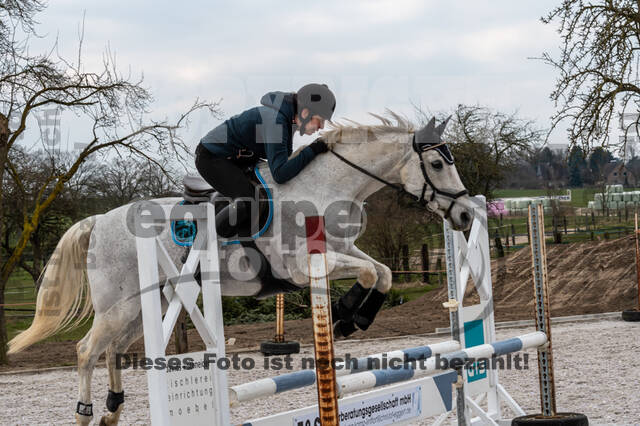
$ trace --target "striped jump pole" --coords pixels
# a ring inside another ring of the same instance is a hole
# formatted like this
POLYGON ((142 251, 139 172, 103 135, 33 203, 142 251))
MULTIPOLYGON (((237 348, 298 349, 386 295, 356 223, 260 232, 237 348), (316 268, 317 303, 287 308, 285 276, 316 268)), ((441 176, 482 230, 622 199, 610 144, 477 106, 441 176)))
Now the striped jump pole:
POLYGON ((547 346, 538 349, 538 360, 541 404, 543 415, 549 417, 556 415, 556 405, 552 349, 548 282, 545 239, 544 232, 544 217, 542 204, 529 205, 529 223, 531 239, 532 265, 535 301, 536 329, 545 333, 548 339, 547 346))
MULTIPOLYGON (((425 376, 442 369, 438 362, 438 357, 431 357, 425 361, 424 366, 417 368, 410 366, 405 366, 397 369, 389 368, 381 370, 373 370, 341 377, 338 378, 338 389, 340 397, 347 394, 425 376)), ((547 342, 547 335, 539 331, 492 343, 475 346, 440 356, 440 363, 446 365, 446 369, 451 369, 453 364, 464 363, 469 360, 488 359, 516 352, 521 350, 540 347, 547 342)))
POLYGON ((638 223, 638 213, 636 212, 634 216, 634 231, 635 253, 636 276, 637 296, 637 303, 635 307, 629 309, 623 310, 622 315, 622 319, 625 321, 629 321, 636 322, 640 321, 640 245, 638 223))
POLYGON ((549 293, 544 226, 544 212, 542 204, 537 203, 529 205, 528 223, 531 239, 532 264, 535 304, 536 329, 546 335, 548 340, 545 345, 538 347, 538 363, 541 407, 541 413, 516 417, 512 421, 512 426, 521 426, 534 424, 545 425, 565 425, 588 426, 588 418, 582 413, 558 413, 556 409, 552 348, 549 293))
POLYGON ((315 355, 316 377, 320 421, 322 426, 339 426, 338 398, 337 394, 334 351, 331 312, 331 299, 330 299, 324 220, 323 216, 310 216, 305 218, 310 286, 315 355))
MULTIPOLYGON (((459 343, 455 341, 447 341, 429 345, 409 348, 370 355, 352 360, 348 365, 343 362, 336 363, 336 377, 344 376, 374 369, 379 369, 384 360, 402 360, 403 364, 429 358, 435 355, 453 352, 460 349, 459 343)), ((230 387, 230 399, 232 403, 248 401, 314 385, 316 381, 316 374, 314 370, 304 370, 283 374, 275 377, 262 379, 230 387)))

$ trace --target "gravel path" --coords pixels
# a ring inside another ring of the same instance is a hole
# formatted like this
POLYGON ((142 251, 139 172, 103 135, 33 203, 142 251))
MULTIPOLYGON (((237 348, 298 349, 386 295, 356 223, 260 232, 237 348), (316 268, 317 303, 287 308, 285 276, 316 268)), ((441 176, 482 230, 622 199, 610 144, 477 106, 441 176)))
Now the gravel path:
MULTIPOLYGON (((598 322, 554 325, 553 333, 557 404, 560 411, 572 411, 585 413, 592 424, 640 425, 640 372, 637 366, 640 349, 640 324, 606 320, 598 322)), ((56 371, 37 374, 0 375, 0 424, 5 425, 72 424, 77 392, 77 374, 73 371, 56 371)), ((315 403, 315 387, 301 391, 294 391, 278 396, 242 404, 231 409, 233 423, 315 403)), ((539 412, 536 352, 529 351, 529 370, 500 371, 500 381, 526 412, 539 412)), ((123 378, 127 401, 121 424, 149 424, 145 374, 142 370, 125 371, 123 378)), ((446 339, 428 339, 421 336, 370 341, 350 341, 337 343, 336 356, 342 356, 347 353, 357 356, 432 343, 446 339)), ((93 397, 96 421, 105 410, 104 403, 106 397, 108 380, 106 368, 97 368, 93 377, 93 397)), ((230 385, 275 375, 274 371, 265 371, 260 368, 252 371, 231 371, 229 379, 230 385)), ((508 330, 497 330, 499 340, 534 330, 528 327, 508 330)), ((311 347, 305 347, 300 355, 294 357, 294 367, 301 356, 313 356, 311 347)), ((262 356, 257 353, 239 355, 254 357, 258 366, 262 366, 262 356)), ((426 420, 417 424, 431 424, 426 420)))

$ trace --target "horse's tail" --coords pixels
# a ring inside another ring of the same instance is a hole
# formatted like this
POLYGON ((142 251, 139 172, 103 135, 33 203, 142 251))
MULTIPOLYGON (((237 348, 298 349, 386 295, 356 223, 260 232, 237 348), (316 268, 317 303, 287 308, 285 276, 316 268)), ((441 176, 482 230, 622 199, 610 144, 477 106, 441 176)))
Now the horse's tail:
POLYGON ((53 253, 40 276, 41 282, 38 293, 34 320, 28 329, 23 331, 12 339, 9 343, 9 354, 16 353, 41 340, 52 335, 61 330, 74 328, 91 314, 93 310, 87 276, 87 255, 91 232, 98 216, 93 216, 76 223, 67 230, 58 243, 53 253))

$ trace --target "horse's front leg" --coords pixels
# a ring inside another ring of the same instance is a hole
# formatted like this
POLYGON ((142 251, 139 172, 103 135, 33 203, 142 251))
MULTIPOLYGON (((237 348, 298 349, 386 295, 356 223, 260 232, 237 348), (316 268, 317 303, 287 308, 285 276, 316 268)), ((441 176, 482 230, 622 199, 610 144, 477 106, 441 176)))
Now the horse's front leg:
POLYGON ((342 336, 346 337, 357 330, 356 326, 365 331, 368 325, 366 317, 357 314, 362 310, 362 306, 370 304, 369 300, 378 299, 370 290, 379 280, 378 273, 374 264, 368 260, 358 258, 347 254, 336 253, 331 260, 331 270, 329 275, 329 279, 340 279, 357 277, 357 282, 336 302, 332 306, 332 317, 334 324, 334 336, 338 337, 342 336))
POLYGON ((358 259, 371 263, 375 268, 377 276, 377 280, 365 302, 359 308, 354 317, 354 322, 361 330, 365 330, 369 328, 383 304, 392 285, 392 274, 390 268, 374 259, 362 251, 354 245, 349 251, 349 254, 358 259))
POLYGON ((374 288, 385 294, 392 288, 392 273, 390 268, 384 264, 379 262, 365 253, 353 244, 349 250, 348 254, 359 259, 367 261, 374 265, 377 275, 378 280, 375 284, 374 288))

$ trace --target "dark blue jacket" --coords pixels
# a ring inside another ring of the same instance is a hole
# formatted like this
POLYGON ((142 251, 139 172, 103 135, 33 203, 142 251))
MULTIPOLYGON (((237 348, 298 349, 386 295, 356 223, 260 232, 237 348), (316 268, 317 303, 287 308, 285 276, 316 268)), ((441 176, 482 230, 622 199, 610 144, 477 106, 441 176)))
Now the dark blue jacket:
POLYGON ((296 110, 295 101, 292 93, 288 93, 275 91, 265 94, 260 101, 263 106, 254 107, 230 118, 209 132, 200 142, 215 155, 235 158, 241 149, 252 151, 258 157, 267 159, 274 180, 280 184, 292 179, 315 157, 313 150, 307 145, 295 158, 289 159, 293 149, 293 120, 296 110))

